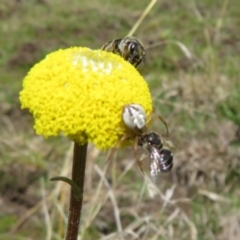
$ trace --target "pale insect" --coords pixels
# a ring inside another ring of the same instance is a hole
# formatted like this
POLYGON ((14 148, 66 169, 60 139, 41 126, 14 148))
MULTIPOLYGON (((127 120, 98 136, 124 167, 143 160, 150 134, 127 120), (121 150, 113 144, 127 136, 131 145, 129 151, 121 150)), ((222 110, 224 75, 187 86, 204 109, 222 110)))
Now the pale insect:
POLYGON ((143 147, 146 151, 150 159, 150 175, 154 183, 156 180, 160 172, 166 173, 170 171, 172 169, 173 163, 173 155, 171 151, 166 147, 158 134, 154 132, 149 132, 139 137, 138 145, 143 147))
MULTIPOLYGON (((107 163, 113 154, 124 141, 130 140, 134 140, 134 151, 137 163, 141 170, 143 174, 142 163, 139 158, 137 149, 139 145, 141 146, 140 142, 144 142, 141 140, 145 140, 148 133, 148 129, 146 125, 147 120, 145 111, 141 105, 137 104, 130 104, 123 107, 122 116, 122 120, 127 129, 126 134, 124 134, 115 147, 110 153, 109 157, 107 159, 107 163)), ((168 128, 167 124, 164 120, 159 114, 154 117, 158 117, 164 124, 167 130, 167 135, 168 133, 168 128)), ((154 119, 153 117, 151 120, 154 119)))
POLYGON ((142 42, 138 39, 134 37, 124 37, 126 38, 116 39, 114 40, 109 42, 104 45, 103 45, 101 49, 105 51, 111 52, 120 56, 137 68, 144 65, 146 56, 146 53, 142 42))

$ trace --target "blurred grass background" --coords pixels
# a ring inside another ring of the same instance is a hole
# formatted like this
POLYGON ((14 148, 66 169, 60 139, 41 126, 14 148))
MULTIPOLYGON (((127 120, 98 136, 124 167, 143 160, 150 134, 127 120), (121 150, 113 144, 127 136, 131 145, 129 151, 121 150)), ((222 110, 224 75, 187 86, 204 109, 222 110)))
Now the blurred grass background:
MULTIPOLYGON (((145 181, 134 161, 133 148, 121 149, 106 169, 105 162, 107 155, 90 146, 87 165, 86 184, 81 230, 79 236, 83 239, 134 239, 227 240, 238 240, 240 235, 240 191, 239 187, 240 167, 240 115, 239 111, 240 99, 239 67, 240 57, 240 37, 239 33, 240 17, 240 2, 236 0, 213 1, 207 0, 200 1, 188 0, 158 1, 137 30, 134 35, 142 40, 147 50, 147 62, 142 72, 153 94, 155 110, 167 120, 170 127, 170 136, 177 146, 174 155, 174 166, 170 174, 160 175, 158 190, 145 181), (125 238, 119 237, 120 232, 125 238)), ((21 111, 18 96, 22 84, 22 80, 32 66, 51 51, 72 46, 84 46, 96 49, 100 48, 105 42, 126 36, 150 1, 121 1, 33 0, 1 0, 0 5, 0 193, 0 239, 64 239, 68 206, 69 187, 62 183, 50 182, 48 178, 61 175, 70 176, 72 144, 64 137, 45 139, 34 134, 32 116, 26 111, 21 111)), ((161 133, 165 130, 161 123, 156 120, 152 128, 161 133)), ((146 173, 149 164, 146 159, 146 173)))

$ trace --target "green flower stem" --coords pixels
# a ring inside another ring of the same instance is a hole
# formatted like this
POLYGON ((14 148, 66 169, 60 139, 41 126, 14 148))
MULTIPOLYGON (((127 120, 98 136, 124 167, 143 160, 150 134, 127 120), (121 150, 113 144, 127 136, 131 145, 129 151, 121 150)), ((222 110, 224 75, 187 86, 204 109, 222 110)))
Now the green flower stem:
POLYGON ((76 198, 75 195, 73 188, 71 187, 70 203, 69 212, 68 225, 67 227, 66 240, 77 240, 80 223, 83 197, 84 182, 87 151, 87 144, 83 145, 80 145, 75 142, 74 145, 73 163, 72 168, 72 181, 76 183, 80 190, 81 188, 82 195, 78 198, 76 198))

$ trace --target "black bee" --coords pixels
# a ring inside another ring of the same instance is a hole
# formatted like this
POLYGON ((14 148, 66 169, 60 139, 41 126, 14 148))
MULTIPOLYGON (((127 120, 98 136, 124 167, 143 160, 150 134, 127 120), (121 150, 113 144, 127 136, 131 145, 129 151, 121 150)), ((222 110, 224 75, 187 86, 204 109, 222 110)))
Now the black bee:
POLYGON ((150 158, 150 174, 154 181, 155 181, 157 176, 161 172, 165 173, 170 171, 173 165, 173 155, 171 151, 166 147, 164 145, 160 137, 157 133, 153 132, 149 132, 144 134, 140 136, 138 141, 138 145, 143 147, 147 152, 150 158))

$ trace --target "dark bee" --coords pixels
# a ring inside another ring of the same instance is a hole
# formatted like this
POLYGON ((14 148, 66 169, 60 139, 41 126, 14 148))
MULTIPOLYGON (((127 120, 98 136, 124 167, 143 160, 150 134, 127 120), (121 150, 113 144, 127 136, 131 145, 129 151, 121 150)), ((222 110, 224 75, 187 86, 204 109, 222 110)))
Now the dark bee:
POLYGON ((134 67, 139 68, 140 65, 144 65, 146 54, 144 47, 140 40, 134 37, 124 37, 126 38, 117 39, 109 42, 104 45, 103 45, 101 49, 105 51, 111 52, 120 56, 133 65, 134 67))
POLYGON ((139 136, 138 145, 143 147, 147 152, 150 158, 150 174, 153 180, 155 181, 157 176, 160 172, 164 172, 165 173, 170 171, 173 165, 173 156, 171 151, 166 147, 164 145, 159 135, 154 132, 149 132, 139 136))

